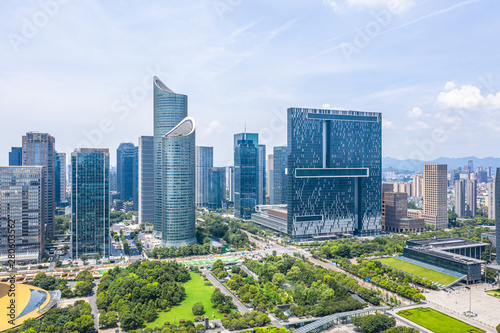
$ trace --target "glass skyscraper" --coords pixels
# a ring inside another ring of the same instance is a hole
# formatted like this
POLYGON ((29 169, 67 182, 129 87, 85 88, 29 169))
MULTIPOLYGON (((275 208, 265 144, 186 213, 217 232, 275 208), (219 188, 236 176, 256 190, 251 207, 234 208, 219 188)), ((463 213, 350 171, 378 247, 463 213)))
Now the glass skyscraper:
POLYGON ((55 152, 55 199, 56 205, 63 203, 67 203, 66 194, 66 153, 61 153, 55 152))
POLYGON ((149 223, 153 224, 154 220, 154 155, 153 151, 154 143, 154 136, 141 136, 139 139, 139 168, 138 172, 139 176, 139 187, 138 191, 139 207, 139 223, 149 223))
POLYGON ((225 200, 226 184, 226 169, 223 167, 209 167, 208 170, 208 192, 207 207, 214 210, 220 208, 222 208, 222 204, 225 200))
POLYGON ((177 246, 196 243, 195 230, 195 126, 194 121, 191 117, 187 117, 187 96, 175 93, 155 76, 153 80, 154 92, 154 145, 153 149, 154 157, 154 236, 161 239, 164 246, 177 246))
POLYGON ((213 147, 196 146, 196 206, 201 207, 207 207, 208 201, 209 192, 208 169, 213 167, 213 147))
POLYGON ((258 203, 259 187, 259 158, 258 137, 258 133, 240 133, 234 135, 234 213, 236 218, 250 219, 251 213, 255 211, 255 207, 258 203))
POLYGON ((117 190, 120 194, 120 199, 125 202, 133 202, 134 206, 134 210, 137 210, 138 204, 138 148, 132 143, 121 143, 117 150, 117 190))
POLYGON ((72 193, 71 197, 72 215, 71 230, 72 228, 71 253, 72 257, 76 259, 84 255, 89 255, 98 253, 103 257, 109 257, 110 244, 109 231, 109 149, 102 149, 82 148, 74 151, 71 155, 72 179, 72 193))
POLYGON ((9 152, 9 166, 21 166, 22 164, 22 147, 11 147, 11 152, 9 152))
POLYGON ((300 239, 328 237, 334 234, 368 234, 378 232, 381 228, 381 113, 297 108, 288 108, 288 173, 287 200, 288 212, 287 216, 288 234, 293 238, 300 239))
POLYGON ((287 146, 278 146, 274 148, 274 160, 273 183, 273 200, 272 204, 286 204, 287 194, 287 180, 286 176, 287 160, 287 153, 288 151, 287 146))
POLYGON ((0 262, 6 263, 9 259, 8 225, 9 219, 15 222, 14 232, 15 238, 15 260, 21 262, 37 262, 43 254, 45 237, 43 227, 44 227, 42 209, 44 190, 44 167, 40 166, 16 166, 12 167, 0 167, 0 236, 0 262))
POLYGON ((259 170, 258 179, 258 197, 257 204, 260 205, 264 205, 266 202, 266 146, 264 145, 258 145, 258 156, 259 154, 258 163, 259 170))
POLYGON ((22 166, 44 166, 44 184, 45 182, 42 209, 44 223, 46 223, 45 234, 45 238, 53 239, 55 231, 55 221, 54 223, 55 214, 55 138, 46 133, 29 132, 22 137, 22 166))

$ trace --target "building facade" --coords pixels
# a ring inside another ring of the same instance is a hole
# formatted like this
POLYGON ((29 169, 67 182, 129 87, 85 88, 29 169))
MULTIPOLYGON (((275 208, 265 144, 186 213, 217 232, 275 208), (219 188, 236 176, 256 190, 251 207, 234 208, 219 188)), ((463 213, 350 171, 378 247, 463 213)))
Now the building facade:
POLYGON ((495 211, 495 192, 496 194, 495 187, 495 183, 496 184, 495 180, 487 184, 488 207, 488 219, 495 219, 496 214, 495 211))
POLYGON ((301 239, 327 237, 333 234, 376 234, 381 228, 381 113, 316 109, 289 108, 288 112, 288 184, 287 188, 288 222, 288 234, 293 238, 301 239))
POLYGON ((467 216, 471 217, 475 217, 476 216, 477 208, 477 181, 476 179, 472 179, 467 181, 467 190, 466 194, 467 198, 467 216))
POLYGON ((455 190, 455 213, 456 213, 458 217, 463 217, 466 215, 465 202, 465 190, 466 184, 465 180, 461 179, 455 181, 455 187, 454 192, 455 190))
POLYGON ((21 166, 22 164, 22 147, 11 147, 11 152, 9 152, 9 166, 21 166))
POLYGON ((139 139, 139 160, 138 175, 139 181, 138 192, 139 224, 149 223, 152 225, 154 222, 154 155, 153 151, 154 147, 154 136, 141 136, 139 139))
POLYGON ((72 193, 71 197, 72 209, 72 217, 71 226, 72 234, 70 250, 73 258, 77 259, 84 255, 90 256, 97 253, 104 257, 109 257, 110 246, 109 223, 110 208, 109 197, 109 149, 80 148, 74 151, 71 155, 72 177, 72 193))
POLYGON ((440 229, 447 228, 448 224, 447 203, 447 165, 443 164, 424 164, 424 209, 423 216, 426 224, 430 224, 436 229, 440 229))
POLYGON ((15 260, 18 262, 39 262, 43 254, 45 237, 44 232, 44 216, 42 212, 42 207, 44 191, 44 184, 45 174, 42 166, 15 166, 11 167, 0 167, 0 236, 0 262, 6 263, 9 259, 9 239, 7 235, 15 235, 15 260))
POLYGON ((66 153, 61 153, 55 152, 55 199, 56 205, 60 205, 62 203, 67 203, 66 192, 66 153))
POLYGON ((228 200, 229 202, 233 202, 234 204, 234 181, 235 183, 234 174, 234 166, 229 166, 227 169, 227 182, 228 200))
POLYGON ((132 143, 121 143, 117 150, 117 190, 120 194, 120 199, 124 202, 133 202, 134 210, 137 210, 138 204, 138 148, 132 143))
POLYGON ((425 224, 423 219, 421 218, 408 217, 408 193, 395 193, 390 186, 383 186, 388 184, 382 184, 382 230, 389 232, 423 232, 425 229, 425 224))
POLYGON ((412 196, 415 197, 422 197, 423 195, 423 176, 419 174, 412 176, 412 196))
POLYGON ((153 81, 154 97, 154 145, 153 149, 154 157, 154 218, 153 235, 161 240, 162 246, 178 246, 196 243, 195 230, 195 125, 193 117, 187 117, 187 95, 173 93, 159 78, 154 77, 153 81))
POLYGON ((208 203, 209 191, 209 182, 208 178, 209 168, 213 167, 213 147, 196 146, 196 206, 201 207, 207 207, 208 203))
POLYGON ((22 137, 22 162, 23 166, 44 166, 44 191, 42 207, 43 220, 46 224, 45 231, 45 238, 54 239, 55 227, 55 176, 55 138, 46 133, 29 132, 22 137))
POLYGON ((226 182, 226 169, 222 167, 209 167, 208 170, 208 192, 207 207, 212 210, 218 209, 223 207, 223 202, 225 202, 226 182))
POLYGON ((259 176, 258 185, 258 197, 257 204, 264 205, 266 202, 266 146, 264 145, 260 145, 259 143, 258 148, 258 165, 259 169, 258 178, 259 176))
POLYGON ((234 213, 237 218, 249 219, 254 211, 258 201, 259 175, 259 164, 258 137, 258 133, 240 133, 234 135, 234 164, 235 174, 234 209, 234 213))
POLYGON ((273 154, 269 154, 267 158, 266 180, 266 197, 269 198, 269 202, 271 202, 271 197, 272 199, 273 195, 271 191, 272 185, 271 183, 273 182, 272 177, 272 172, 274 169, 274 156, 273 154))
POLYGON ((274 200, 272 204, 286 204, 287 200, 287 157, 288 151, 287 146, 278 146, 274 148, 274 171, 273 175, 274 181, 273 185, 274 189, 274 194, 273 198, 274 200))

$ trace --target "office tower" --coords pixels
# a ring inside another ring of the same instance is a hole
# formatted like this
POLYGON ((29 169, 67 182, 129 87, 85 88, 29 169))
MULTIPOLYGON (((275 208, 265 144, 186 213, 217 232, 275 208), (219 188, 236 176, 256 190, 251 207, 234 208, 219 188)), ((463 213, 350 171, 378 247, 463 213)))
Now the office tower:
POLYGON ((228 201, 233 202, 234 202, 234 166, 229 166, 227 170, 228 174, 227 175, 227 179, 228 197, 228 201))
POLYGON ((455 183, 455 213, 456 213, 458 217, 464 217, 466 213, 465 206, 465 189, 466 185, 465 180, 461 179, 462 180, 456 180, 455 183))
POLYGON ((494 194, 494 200, 492 203, 494 206, 495 217, 496 223, 496 259, 497 265, 500 265, 500 168, 496 168, 494 188, 495 189, 494 194))
POLYGON ((487 187, 488 207, 488 219, 495 219, 495 180, 492 180, 494 181, 489 183, 488 182, 487 187))
POLYGON ((71 252, 72 258, 77 259, 84 255, 90 256, 94 254, 98 253, 103 257, 109 257, 110 242, 109 235, 109 165, 109 149, 87 148, 80 148, 71 153, 72 178, 72 193, 71 197, 72 215, 71 227, 72 231, 71 246, 71 252))
POLYGON ((225 168, 217 167, 211 167, 207 169, 208 173, 208 190, 207 207, 212 210, 222 208, 222 204, 225 200, 226 185, 226 172, 225 168))
POLYGON ((412 183, 412 196, 415 197, 422 197, 423 180, 423 176, 419 174, 412 176, 413 185, 412 183))
POLYGON ((258 145, 258 173, 259 171, 258 178, 259 176, 258 183, 258 197, 257 204, 262 205, 266 203, 266 190, 265 192, 266 186, 266 146, 264 145, 258 145))
POLYGON ((268 158, 268 162, 266 174, 266 195, 269 199, 269 203, 273 205, 274 199, 274 184, 273 186, 274 180, 273 181, 274 173, 274 155, 269 153, 268 158))
POLYGON ((474 173, 474 165, 473 160, 468 160, 467 170, 469 174, 472 173, 474 173))
POLYGON ((430 224, 436 229, 442 229, 448 227, 447 202, 447 165, 443 164, 424 164, 424 219, 426 224, 430 224))
POLYGON ((258 133, 240 133, 234 135, 234 165, 235 173, 234 210, 235 217, 239 218, 248 219, 251 217, 251 213, 255 211, 255 207, 258 203, 259 175, 259 158, 258 137, 258 133))
POLYGON ((288 222, 288 234, 294 238, 331 237, 332 234, 344 234, 348 233, 367 234, 380 232, 381 226, 381 113, 316 109, 288 108, 288 183, 287 188, 288 222))
POLYGON ((193 117, 187 117, 187 95, 173 93, 159 78, 154 77, 153 81, 154 91, 154 217, 154 236, 160 238, 163 246, 178 246, 196 243, 195 230, 195 125, 193 117))
POLYGON ((118 192, 118 184, 116 167, 110 167, 110 191, 114 192, 118 192))
POLYGON ((66 153, 61 153, 55 152, 55 199, 56 205, 67 202, 66 193, 66 153))
POLYGON ((287 167, 287 146, 279 146, 274 148, 274 200, 273 204, 287 204, 287 175, 286 171, 287 167))
POLYGON ((43 220, 46 224, 45 231, 45 238, 54 239, 55 227, 54 217, 55 215, 55 138, 46 133, 29 132, 22 137, 22 162, 23 166, 44 166, 44 191, 42 207, 43 220))
POLYGON ((120 199, 124 202, 133 202, 134 210, 137 210, 138 204, 138 148, 132 143, 121 143, 117 150, 117 190, 120 194, 120 199))
POLYGON ((9 166, 21 166, 22 164, 22 147, 11 147, 11 152, 9 152, 9 166))
POLYGON ((14 243, 15 245, 15 262, 31 262, 36 261, 42 257, 44 249, 44 224, 42 210, 45 174, 42 166, 13 166, 11 167, 0 167, 0 235, 0 262, 6 263, 9 259, 9 241, 8 234, 15 235, 14 243), (9 229, 8 224, 12 225, 14 220, 14 229, 15 233, 9 233, 9 229))
POLYGON ((139 139, 139 164, 138 173, 139 183, 138 194, 139 222, 140 224, 147 223, 153 224, 154 220, 154 155, 153 151, 154 143, 154 136, 141 136, 139 139))
POLYGON ((486 183, 488 179, 488 175, 487 171, 483 170, 482 170, 477 173, 477 177, 476 178, 478 183, 486 183))
POLYGON ((67 164, 67 176, 66 180, 68 185, 71 185, 72 180, 71 165, 70 163, 68 166, 67 164))
POLYGON ((487 169, 488 178, 494 177, 493 176, 492 171, 492 167, 490 166, 488 166, 487 169))
POLYGON ((390 232, 402 232, 406 231, 417 232, 423 232, 425 228, 424 220, 420 218, 408 217, 408 193, 397 193, 393 192, 391 184, 382 184, 382 230, 390 232))
POLYGON ((209 192, 208 169, 213 167, 213 147, 209 147, 197 146, 196 149, 196 206, 201 207, 207 207, 209 192))
POLYGON ((474 217, 476 216, 477 206, 477 181, 474 179, 470 179, 472 180, 467 181, 467 188, 466 192, 467 202, 467 215, 470 217, 474 217))

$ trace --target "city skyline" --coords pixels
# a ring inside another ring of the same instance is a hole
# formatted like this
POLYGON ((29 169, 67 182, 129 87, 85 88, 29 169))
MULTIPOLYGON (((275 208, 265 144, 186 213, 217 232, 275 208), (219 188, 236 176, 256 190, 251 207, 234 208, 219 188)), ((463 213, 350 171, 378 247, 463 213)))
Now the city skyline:
MULTIPOLYGON (((6 117, 1 128, 5 138, 0 144, 0 150, 5 151, 19 144, 17 138, 26 131, 37 130, 50 133, 58 139, 57 151, 69 154, 90 136, 95 140, 93 147, 108 147, 111 152, 111 165, 116 165, 115 149, 122 142, 136 142, 140 135, 152 135, 152 89, 147 83, 158 74, 176 91, 182 91, 193 97, 190 109, 198 124, 198 145, 215 147, 214 166, 228 166, 232 160, 229 129, 243 131, 245 122, 249 132, 258 132, 267 149, 286 144, 286 108, 293 106, 319 108, 328 103, 333 108, 382 111, 384 120, 383 155, 398 158, 420 157, 427 160, 446 155, 500 156, 500 152, 480 143, 473 132, 464 132, 465 128, 482 128, 482 133, 493 139, 499 138, 498 121, 494 114, 499 105, 500 77, 494 55, 498 53, 495 33, 499 24, 493 14, 498 4, 485 1, 438 2, 396 1, 404 7, 390 12, 389 1, 329 1, 318 0, 305 3, 265 2, 252 3, 236 2, 221 9, 209 2, 173 3, 166 7, 163 3, 133 4, 119 9, 114 4, 91 2, 61 4, 56 14, 32 36, 23 36, 24 19, 31 22, 33 14, 44 11, 36 1, 28 1, 23 5, 1 4, 0 8, 7 14, 0 27, 5 37, 0 59, 9 64, 0 70, 10 80, 0 82, 6 117), (372 26, 381 31, 360 46, 355 43, 358 32, 372 26), (132 35, 139 42, 140 48, 134 43, 122 43, 132 35), (28 101, 20 96, 20 91, 31 91, 31 97, 28 101), (94 16, 93 26, 80 18, 94 16), (13 35, 25 38, 18 44, 12 42, 13 35), (109 57, 117 52, 128 57, 109 57), (349 45, 353 47, 351 57, 346 51, 349 45), (75 47, 61 47, 66 41, 75 47), (317 21, 311 28, 310 16, 317 21)), ((0 165, 7 165, 7 155, 1 154, 0 165)))

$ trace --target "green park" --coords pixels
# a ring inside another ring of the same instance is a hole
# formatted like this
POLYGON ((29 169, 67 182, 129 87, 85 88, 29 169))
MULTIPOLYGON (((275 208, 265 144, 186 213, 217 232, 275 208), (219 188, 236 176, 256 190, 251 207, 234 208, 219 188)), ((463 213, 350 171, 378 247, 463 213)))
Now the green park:
POLYGON ((425 307, 419 307, 412 309, 399 311, 397 314, 419 325, 436 333, 477 333, 486 332, 483 330, 478 328, 433 309, 425 307))
POLYGON ((427 268, 414 264, 400 260, 396 258, 385 258, 381 259, 376 259, 383 264, 395 269, 400 270, 409 274, 423 278, 446 286, 457 280, 458 278, 453 276, 427 268))

